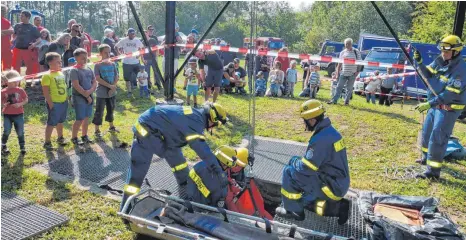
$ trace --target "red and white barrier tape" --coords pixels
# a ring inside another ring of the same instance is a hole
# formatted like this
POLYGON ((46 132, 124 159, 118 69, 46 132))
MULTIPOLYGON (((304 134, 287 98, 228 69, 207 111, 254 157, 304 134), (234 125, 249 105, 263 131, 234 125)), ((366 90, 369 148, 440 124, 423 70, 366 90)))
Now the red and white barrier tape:
POLYGON ((385 79, 395 77, 404 77, 409 76, 416 75, 416 72, 406 72, 408 73, 403 73, 387 75, 372 76, 363 78, 356 78, 356 80, 361 81, 366 81, 378 79, 385 79))
MULTIPOLYGON (((333 57, 305 54, 290 53, 286 52, 281 52, 265 50, 257 50, 257 55, 262 56, 266 56, 283 57, 295 59, 308 60, 327 62, 341 63, 348 64, 354 64, 375 67, 384 67, 400 69, 415 70, 412 66, 400 64, 396 64, 376 62, 366 61, 351 59, 342 59, 333 57)), ((211 50, 217 50, 245 54, 249 53, 249 48, 238 48, 227 46, 219 46, 203 44, 199 46, 199 49, 211 50)), ((194 48, 196 44, 176 44, 176 46, 190 48, 194 48)))
MULTIPOLYGON (((385 96, 400 98, 408 99, 421 100, 427 100, 427 98, 417 97, 403 96, 391 94, 386 94, 378 92, 377 92, 374 94, 385 96)), ((372 92, 360 90, 353 90, 353 92, 368 93, 372 93, 372 92)))
MULTIPOLYGON (((310 60, 315 61, 330 62, 348 64, 354 64, 375 67, 384 67, 400 69, 414 70, 413 67, 407 65, 376 62, 366 61, 351 59, 342 59, 333 57, 305 54, 290 53, 286 52, 281 52, 265 50, 256 50, 257 54, 260 56, 265 56, 284 57, 293 59, 310 60)), ((250 52, 248 48, 238 48, 227 46, 218 46, 203 44, 199 45, 199 49, 210 50, 218 50, 228 52, 234 52, 244 54, 246 54, 250 52)), ((105 61, 112 61, 120 60, 131 57, 137 57, 143 54, 149 53, 148 49, 144 49, 135 52, 123 54, 118 56, 113 57, 105 61)), ((167 47, 171 47, 175 46, 189 48, 194 48, 196 44, 174 44, 170 45, 165 45, 155 46, 151 48, 151 51, 156 51, 167 47)), ((24 79, 34 79, 42 76, 50 72, 46 71, 40 73, 28 75, 19 78, 15 78, 8 81, 20 81, 24 79)), ((90 65, 102 62, 103 61, 96 61, 98 62, 89 63, 90 65)), ((73 67, 69 67, 61 69, 64 70, 70 69, 73 67)))

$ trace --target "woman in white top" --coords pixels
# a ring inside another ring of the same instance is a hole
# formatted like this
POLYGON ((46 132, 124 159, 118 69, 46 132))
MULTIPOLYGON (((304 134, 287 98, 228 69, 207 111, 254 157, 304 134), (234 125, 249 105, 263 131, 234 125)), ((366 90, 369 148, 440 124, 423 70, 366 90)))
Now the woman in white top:
MULTIPOLYGON (((375 98, 375 94, 379 85, 381 84, 381 80, 379 79, 376 79, 372 80, 368 80, 365 82, 367 85, 365 91, 366 89, 366 101, 368 104, 370 100, 374 105, 376 103, 375 98)), ((374 74, 374 76, 378 76, 379 75, 379 71, 375 71, 374 74)))

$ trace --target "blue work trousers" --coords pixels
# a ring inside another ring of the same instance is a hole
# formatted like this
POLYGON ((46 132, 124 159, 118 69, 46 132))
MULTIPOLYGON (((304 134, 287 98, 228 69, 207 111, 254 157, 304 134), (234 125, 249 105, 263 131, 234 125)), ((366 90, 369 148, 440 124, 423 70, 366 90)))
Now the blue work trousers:
POLYGON ((311 175, 304 175, 296 171, 292 165, 291 161, 298 161, 300 159, 292 158, 289 165, 285 166, 283 170, 282 185, 282 192, 284 190, 289 193, 294 194, 302 194, 301 198, 295 199, 291 199, 287 197, 282 193, 282 197, 282 201, 286 210, 294 212, 299 213, 303 212, 305 207, 309 205, 315 201, 319 199, 324 200, 328 199, 326 195, 322 192, 321 187, 323 186, 321 181, 316 173, 311 175))
MULTIPOLYGON (((145 137, 139 136, 136 132, 131 149, 131 164, 128 173, 126 183, 134 187, 141 187, 149 168, 154 154, 165 159, 171 168, 178 184, 186 183, 190 169, 187 166, 183 168, 179 168, 179 170, 173 171, 177 167, 187 163, 182 153, 181 148, 166 148, 164 142, 161 138, 151 134, 145 137)), ((129 196, 129 195, 125 193, 122 200, 121 209, 129 196)), ((159 173, 163 175, 168 173, 159 173)))
MULTIPOLYGON (((427 113, 422 130, 422 142, 423 160, 428 160, 442 164, 448 143, 449 138, 452 133, 456 119, 458 118, 461 113, 460 111, 447 111, 442 109, 434 108, 430 108, 427 113)), ((437 175, 441 173, 440 172, 441 168, 435 168, 428 165, 428 172, 431 172, 437 175)))

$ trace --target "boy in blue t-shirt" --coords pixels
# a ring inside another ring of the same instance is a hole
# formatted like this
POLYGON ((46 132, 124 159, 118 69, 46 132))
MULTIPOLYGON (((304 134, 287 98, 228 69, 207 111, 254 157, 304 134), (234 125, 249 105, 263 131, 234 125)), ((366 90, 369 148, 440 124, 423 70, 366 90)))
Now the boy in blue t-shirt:
POLYGON ((264 96, 266 91, 266 85, 267 81, 263 78, 263 72, 261 71, 260 70, 256 76, 256 81, 255 85, 256 87, 255 92, 255 96, 264 96))
POLYGON ((287 92, 283 95, 287 96, 291 96, 289 97, 294 98, 294 87, 297 81, 297 72, 296 68, 297 62, 294 60, 290 62, 290 68, 287 69, 286 74, 286 78, 288 87, 287 88, 287 92))

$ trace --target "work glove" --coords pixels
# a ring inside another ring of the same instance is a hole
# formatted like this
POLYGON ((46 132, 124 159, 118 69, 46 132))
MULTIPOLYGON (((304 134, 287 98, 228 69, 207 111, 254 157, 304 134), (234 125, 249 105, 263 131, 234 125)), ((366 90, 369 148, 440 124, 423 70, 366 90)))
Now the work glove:
POLYGON ((430 103, 428 102, 424 103, 421 103, 416 106, 415 109, 419 111, 419 112, 423 112, 431 108, 430 103))
POLYGON ((221 187, 223 188, 224 187, 228 186, 228 179, 225 173, 219 166, 214 165, 210 167, 213 175, 214 174, 216 175, 221 187))
POLYGON ((414 59, 418 64, 422 63, 422 58, 420 52, 416 49, 414 52, 414 59))

